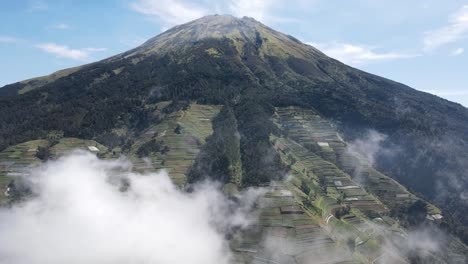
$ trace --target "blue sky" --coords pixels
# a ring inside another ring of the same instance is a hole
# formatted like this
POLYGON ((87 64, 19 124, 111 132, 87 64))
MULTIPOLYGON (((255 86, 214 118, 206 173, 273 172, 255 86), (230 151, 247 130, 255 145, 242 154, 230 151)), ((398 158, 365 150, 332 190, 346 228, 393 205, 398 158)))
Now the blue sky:
POLYGON ((228 14, 253 17, 273 28, 293 36, 320 49, 328 55, 360 69, 406 84, 419 90, 427 91, 468 106, 468 1, 448 0, 345 0, 198 0, 194 1, 180 0, 17 0, 0 2, 0 11, 0 86, 29 78, 48 74, 57 70, 102 59, 134 47, 174 25, 186 22, 208 14, 228 14))

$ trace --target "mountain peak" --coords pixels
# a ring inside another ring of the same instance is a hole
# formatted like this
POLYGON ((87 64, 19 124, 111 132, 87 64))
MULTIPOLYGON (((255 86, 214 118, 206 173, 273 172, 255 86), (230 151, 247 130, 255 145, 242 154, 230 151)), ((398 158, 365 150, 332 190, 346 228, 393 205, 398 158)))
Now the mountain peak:
POLYGON ((245 17, 241 18, 237 18, 231 15, 209 15, 181 25, 176 26, 157 36, 147 41, 143 46, 151 46, 170 39, 173 40, 175 39, 179 42, 186 41, 191 42, 209 38, 228 38, 233 39, 240 38, 245 39, 255 35, 255 32, 260 28, 268 28, 252 18, 245 17))
POLYGON ((256 23, 261 24, 260 22, 251 17, 243 16, 245 17, 239 18, 232 15, 225 14, 221 15, 217 14, 212 14, 214 15, 208 15, 192 21, 185 24, 201 23, 205 23, 207 22, 215 24, 230 24, 243 21, 248 21, 256 23))
POLYGON ((252 46, 256 48, 260 54, 272 55, 280 57, 287 57, 291 56, 310 59, 318 55, 323 55, 322 53, 290 36, 271 29, 253 18, 249 17, 238 18, 231 15, 209 15, 184 24, 176 26, 149 40, 135 50, 131 51, 130 55, 136 54, 163 54, 168 52, 179 51, 191 46, 198 41, 226 39, 230 41, 236 48, 240 55, 246 46, 252 46))

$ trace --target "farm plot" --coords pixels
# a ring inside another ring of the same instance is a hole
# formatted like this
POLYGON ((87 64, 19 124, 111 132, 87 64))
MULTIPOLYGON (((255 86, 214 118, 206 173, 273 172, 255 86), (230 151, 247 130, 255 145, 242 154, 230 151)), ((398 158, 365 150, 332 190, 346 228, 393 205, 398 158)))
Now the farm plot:
POLYGON ((286 131, 289 137, 307 147, 312 149, 323 158, 328 161, 335 162, 337 157, 335 148, 340 149, 344 148, 344 144, 341 138, 338 134, 334 125, 324 120, 312 110, 304 109, 297 107, 286 107, 284 108, 276 108, 276 122, 282 129, 286 131))
POLYGON ((272 189, 259 199, 257 211, 259 216, 257 224, 258 231, 254 239, 251 237, 239 244, 233 243, 232 249, 234 250, 236 260, 240 263, 281 263, 289 263, 294 264, 301 263, 309 263, 313 260, 316 263, 354 263, 352 255, 347 249, 340 246, 328 235, 327 231, 320 226, 318 218, 305 211, 294 190, 290 188, 292 186, 287 181, 281 182, 275 182, 269 187, 272 189), (328 254, 322 254, 332 252, 337 254, 332 257, 328 254))
MULTIPOLYGON (((306 171, 311 171, 314 176, 315 174, 322 187, 322 195, 337 200, 343 200, 353 208, 359 209, 364 212, 376 212, 380 214, 386 213, 388 210, 381 202, 369 195, 365 189, 361 187, 358 183, 354 182, 350 176, 342 171, 332 163, 325 160, 319 156, 305 148, 296 142, 288 139, 280 138, 276 140, 282 142, 278 145, 282 146, 284 152, 291 156, 294 162, 300 161, 305 167, 306 171)), ((327 206, 327 211, 336 207, 337 206, 327 206)))
MULTIPOLYGON (((280 128, 286 131, 287 135, 306 149, 311 151, 324 160, 331 162, 344 172, 355 177, 366 191, 376 196, 384 205, 378 203, 373 206, 368 202, 358 202, 353 204, 365 210, 378 209, 380 213, 386 211, 384 207, 391 209, 404 205, 415 202, 418 198, 397 182, 391 178, 383 174, 371 167, 368 160, 360 154, 351 152, 347 149, 347 145, 338 134, 336 126, 328 121, 322 118, 314 111, 297 107, 285 107, 276 109, 275 121, 280 128)), ((355 200, 360 200, 364 192, 356 195, 356 191, 349 190, 344 192, 345 198, 350 203, 355 200)), ((430 214, 439 214, 440 210, 432 204, 427 203, 427 209, 430 214)), ((334 171, 322 163, 317 170, 327 170, 321 174, 334 171)), ((330 191, 330 195, 335 197, 336 195, 330 187, 326 189, 330 191)), ((349 183, 341 183, 345 186, 349 186, 349 183)), ((327 188, 330 184, 327 180, 327 188)), ((341 179, 334 179, 337 181, 343 180, 341 179)))
POLYGON ((137 170, 144 171, 155 171, 163 169, 167 171, 172 180, 179 185, 185 185, 187 178, 187 172, 192 165, 201 147, 205 142, 206 138, 212 133, 212 119, 220 112, 220 106, 210 105, 202 105, 191 103, 187 110, 181 110, 170 114, 164 118, 162 122, 147 129, 136 141, 131 150, 131 158, 137 170), (148 153, 148 155, 138 155, 138 152, 142 145, 153 140, 159 144, 164 151, 157 151, 148 153))
POLYGON ((102 155, 108 151, 107 147, 104 146, 93 140, 87 140, 76 138, 61 138, 58 143, 49 148, 51 158, 57 158, 62 155, 72 152, 74 150, 82 150, 91 152, 97 154, 101 153, 102 155))
POLYGON ((42 162, 35 156, 39 147, 46 146, 48 141, 42 140, 33 140, 16 145, 8 148, 0 152, 0 203, 6 201, 7 197, 5 192, 8 185, 14 177, 25 175, 27 175, 32 167, 42 162))

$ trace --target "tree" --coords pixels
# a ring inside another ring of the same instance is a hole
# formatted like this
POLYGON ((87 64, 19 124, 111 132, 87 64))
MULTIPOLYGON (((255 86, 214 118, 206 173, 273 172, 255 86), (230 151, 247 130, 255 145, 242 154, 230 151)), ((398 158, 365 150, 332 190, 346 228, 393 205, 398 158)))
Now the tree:
POLYGON ((49 149, 50 148, 46 147, 39 146, 35 156, 41 160, 45 161, 49 158, 50 154, 49 149))

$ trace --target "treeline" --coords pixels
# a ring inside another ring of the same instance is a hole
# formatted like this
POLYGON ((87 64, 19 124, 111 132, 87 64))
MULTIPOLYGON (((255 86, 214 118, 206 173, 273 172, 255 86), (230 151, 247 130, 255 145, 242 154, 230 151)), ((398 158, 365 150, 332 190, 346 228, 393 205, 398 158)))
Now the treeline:
POLYGON ((81 70, 22 95, 0 97, 0 150, 18 143, 37 138, 45 138, 49 130, 62 130, 66 137, 77 137, 90 139, 99 137, 115 128, 125 127, 131 130, 142 129, 154 120, 152 104, 164 100, 197 100, 201 103, 220 103, 235 97, 244 87, 248 87, 251 80, 246 74, 242 64, 233 58, 236 49, 229 40, 216 41, 195 43, 187 53, 198 58, 197 64, 182 58, 188 54, 145 55, 129 58, 104 61, 88 65, 81 70), (204 51, 213 45, 225 55, 220 58, 214 58, 204 51), (122 69, 119 73, 116 69, 122 69))
POLYGON ((270 119, 273 113, 273 107, 265 102, 252 99, 248 100, 242 100, 239 104, 230 106, 225 105, 218 116, 213 121, 213 126, 214 132, 207 140, 207 142, 198 156, 196 161, 189 174, 189 178, 190 182, 194 182, 206 177, 225 183, 231 183, 237 185, 238 187, 255 186, 262 183, 266 183, 274 179, 279 179, 284 175, 286 171, 282 164, 278 155, 274 149, 269 138, 271 133, 278 133, 277 129, 270 119))

